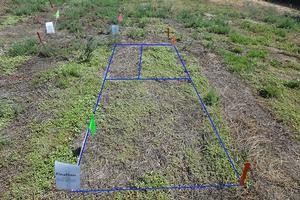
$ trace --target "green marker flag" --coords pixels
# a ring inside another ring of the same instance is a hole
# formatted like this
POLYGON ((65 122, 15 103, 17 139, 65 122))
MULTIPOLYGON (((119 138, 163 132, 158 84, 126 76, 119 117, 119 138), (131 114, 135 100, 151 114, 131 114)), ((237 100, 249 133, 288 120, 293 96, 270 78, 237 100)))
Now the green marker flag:
POLYGON ((60 14, 59 11, 58 9, 54 16, 57 18, 55 19, 58 19, 60 14))
POLYGON ((96 125, 94 115, 92 115, 90 121, 89 128, 92 135, 93 137, 95 135, 96 129, 96 125))

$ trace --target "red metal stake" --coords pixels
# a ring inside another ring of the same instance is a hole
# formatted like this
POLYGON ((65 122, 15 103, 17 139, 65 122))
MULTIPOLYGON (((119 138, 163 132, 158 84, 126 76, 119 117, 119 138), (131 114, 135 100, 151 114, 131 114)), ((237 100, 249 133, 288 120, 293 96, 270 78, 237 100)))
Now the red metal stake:
POLYGON ((244 165, 244 167, 242 175, 240 178, 240 186, 244 186, 246 177, 247 177, 247 174, 251 166, 250 162, 247 161, 244 165))
POLYGON ((39 32, 37 32, 37 33, 40 43, 42 43, 42 41, 41 36, 39 32))

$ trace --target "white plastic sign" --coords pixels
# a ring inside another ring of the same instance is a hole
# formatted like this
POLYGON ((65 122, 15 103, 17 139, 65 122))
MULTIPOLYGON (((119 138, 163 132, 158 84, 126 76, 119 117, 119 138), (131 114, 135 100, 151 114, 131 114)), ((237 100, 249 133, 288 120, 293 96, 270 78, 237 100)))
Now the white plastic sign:
POLYGON ((55 170, 56 184, 56 188, 60 190, 75 190, 80 189, 80 166, 61 162, 55 161, 55 170))
POLYGON ((46 22, 46 33, 48 34, 55 33, 55 31, 54 27, 53 22, 46 22))
POLYGON ((112 35, 115 36, 119 34, 119 26, 117 25, 112 25, 111 29, 112 27, 112 35))

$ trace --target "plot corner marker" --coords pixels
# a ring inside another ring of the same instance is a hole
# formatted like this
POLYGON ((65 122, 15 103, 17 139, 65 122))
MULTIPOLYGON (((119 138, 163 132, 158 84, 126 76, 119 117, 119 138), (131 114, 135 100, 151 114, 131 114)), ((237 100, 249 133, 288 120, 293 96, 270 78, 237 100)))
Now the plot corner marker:
POLYGON ((38 40, 39 38, 40 43, 42 43, 41 35, 40 32, 37 32, 38 40))
POLYGON ((54 6, 51 0, 49 0, 49 2, 51 6, 52 10, 54 7, 54 6))
POLYGON ((91 117, 89 127, 90 131, 92 136, 94 136, 96 131, 96 125, 94 115, 94 113, 91 117))
POLYGON ((57 11, 54 16, 55 16, 56 19, 58 19, 60 15, 59 9, 57 9, 57 11))
POLYGON ((240 178, 240 186, 244 186, 248 171, 250 170, 251 165, 249 161, 246 161, 246 163, 244 165, 242 176, 240 178))
POLYGON ((117 19, 118 19, 118 23, 121 24, 123 20, 123 16, 121 15, 119 15, 117 19))

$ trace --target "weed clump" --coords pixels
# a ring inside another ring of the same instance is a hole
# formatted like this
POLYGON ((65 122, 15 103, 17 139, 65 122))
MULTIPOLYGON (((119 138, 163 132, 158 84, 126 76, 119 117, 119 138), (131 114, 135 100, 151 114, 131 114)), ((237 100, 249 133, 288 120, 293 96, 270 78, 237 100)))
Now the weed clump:
POLYGON ((86 45, 84 52, 82 53, 78 59, 78 63, 83 63, 92 61, 91 60, 93 51, 96 49, 97 45, 94 39, 93 38, 89 38, 86 45))
POLYGON ((9 50, 8 52, 9 56, 27 56, 37 54, 39 50, 38 44, 37 40, 33 39, 26 39, 26 40, 19 42, 15 42, 9 50))
POLYGON ((292 89, 299 89, 300 87, 300 80, 289 80, 291 81, 286 81, 288 82, 284 83, 284 87, 285 86, 292 89))
POLYGON ((203 99, 203 100, 205 104, 205 105, 212 106, 218 103, 220 98, 219 97, 216 91, 216 90, 211 88, 211 90, 210 88, 207 94, 203 99))
POLYGON ((280 97, 282 93, 281 89, 274 85, 269 84, 259 89, 259 95, 263 97, 264 98, 276 98, 280 97))

